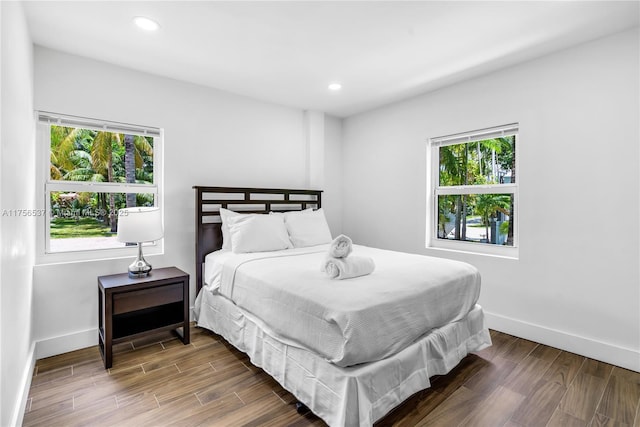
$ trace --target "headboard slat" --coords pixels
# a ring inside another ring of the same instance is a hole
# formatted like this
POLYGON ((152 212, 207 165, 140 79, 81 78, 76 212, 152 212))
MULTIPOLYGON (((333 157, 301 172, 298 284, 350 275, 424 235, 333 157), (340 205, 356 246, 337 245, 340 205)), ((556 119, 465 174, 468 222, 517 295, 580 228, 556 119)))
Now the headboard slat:
POLYGON ((252 213, 267 213, 271 211, 285 212, 289 211, 302 210, 312 207, 319 209, 321 205, 321 196, 322 190, 282 189, 235 187, 224 187, 194 186, 196 193, 196 277, 197 294, 203 286, 203 266, 206 255, 222 248, 222 237, 220 213, 219 207, 228 209, 228 206, 247 205, 247 209, 234 209, 243 214, 252 213), (204 222, 207 217, 219 217, 211 222, 204 222), (283 196, 276 199, 255 195, 283 196), (272 205, 279 206, 286 206, 286 209, 272 209, 272 205), (300 199, 291 198, 292 195, 305 197, 300 199), (256 196, 255 200, 252 196, 256 196))
POLYGON ((296 204, 300 204, 304 202, 311 202, 315 203, 315 199, 313 200, 293 200, 289 199, 285 200, 275 199, 264 199, 230 200, 226 200, 222 201, 218 199, 204 199, 201 204, 208 205, 212 205, 224 203, 227 204, 268 204, 266 203, 275 204, 288 204, 292 205, 296 204))

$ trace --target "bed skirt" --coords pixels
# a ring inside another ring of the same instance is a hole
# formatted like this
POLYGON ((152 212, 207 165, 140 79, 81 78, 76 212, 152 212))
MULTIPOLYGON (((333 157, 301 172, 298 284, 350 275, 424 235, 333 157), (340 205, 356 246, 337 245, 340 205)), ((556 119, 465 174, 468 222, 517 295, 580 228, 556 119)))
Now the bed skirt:
POLYGON ((347 367, 338 367, 294 343, 278 337, 258 319, 242 310, 226 298, 203 289, 196 300, 195 308, 198 326, 208 329, 220 335, 242 352, 247 354, 254 365, 260 367, 331 427, 370 426, 415 393, 430 386, 430 376, 446 374, 471 352, 478 351, 491 345, 490 335, 484 324, 484 313, 478 304, 461 320, 434 330, 398 353, 383 360, 347 367))

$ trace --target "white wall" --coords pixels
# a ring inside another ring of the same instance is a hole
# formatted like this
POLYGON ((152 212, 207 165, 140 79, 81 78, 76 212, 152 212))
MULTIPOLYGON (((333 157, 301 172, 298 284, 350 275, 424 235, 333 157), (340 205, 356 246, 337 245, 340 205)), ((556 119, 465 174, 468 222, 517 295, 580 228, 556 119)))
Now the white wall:
MULTIPOLYGON (((194 185, 247 186, 253 187, 304 188, 309 178, 306 166, 308 145, 306 141, 304 111, 261 102, 216 90, 138 72, 40 47, 35 47, 35 109, 164 128, 165 255, 147 257, 154 267, 174 265, 191 274, 191 300, 195 299, 194 224, 194 185)), ((35 338, 38 342, 38 358, 97 343, 97 275, 125 272, 131 258, 88 262, 36 266, 34 272, 35 338)))
POLYGON ((324 116, 324 180, 322 202, 332 234, 335 237, 342 233, 342 220, 343 212, 342 210, 343 184, 342 173, 343 175, 342 146, 342 119, 327 115, 324 116))
MULTIPOLYGON (((626 366, 631 358, 637 360, 639 312, 638 277, 638 125, 638 32, 628 32, 345 120, 324 116, 324 204, 333 234, 345 231, 360 243, 465 260, 478 266, 483 274, 483 303, 493 327, 626 366), (424 249, 426 138, 516 121, 520 123, 520 257, 518 261, 424 249), (628 192, 612 188, 611 181, 628 183, 628 192), (392 212, 384 206, 401 206, 401 213, 392 212), (565 185, 561 190, 547 190, 560 183, 565 185), (615 360, 603 353, 614 350, 615 360), (624 233, 614 229, 624 223, 624 233)), ((303 187, 310 181, 304 112, 37 47, 35 51, 35 109, 165 128, 165 255, 149 257, 154 266, 176 265, 194 276, 193 185, 303 187)), ((34 337, 39 343, 39 357, 95 344, 97 321, 96 276, 125 271, 129 258, 80 263, 37 266, 34 270, 34 337)))
POLYGON ((481 302, 494 328, 640 371, 639 194, 639 37, 637 28, 393 105, 343 120, 344 202, 343 229, 359 243, 462 260, 478 266, 483 276, 481 302), (518 260, 425 249, 426 158, 427 138, 516 122, 520 123, 518 180, 520 188, 520 247, 518 260))
POLYGON ((16 209, 32 209, 35 201, 35 152, 33 116, 33 66, 32 47, 21 2, 0 2, 1 56, 0 84, 1 90, 0 127, 0 213, 0 257, 0 425, 7 426, 21 424, 33 367, 32 300, 32 268, 35 256, 35 222, 32 217, 11 216, 7 213, 16 209))

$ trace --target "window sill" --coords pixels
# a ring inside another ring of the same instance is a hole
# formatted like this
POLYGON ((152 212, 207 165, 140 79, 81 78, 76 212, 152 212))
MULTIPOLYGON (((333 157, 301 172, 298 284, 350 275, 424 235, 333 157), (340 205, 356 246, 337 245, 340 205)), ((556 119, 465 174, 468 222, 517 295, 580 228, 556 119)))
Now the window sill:
MULTIPOLYGON (((82 262, 101 261, 115 259, 131 258, 133 260, 137 255, 137 246, 130 246, 132 247, 104 249, 76 251, 52 253, 42 253, 36 257, 36 266, 45 265, 82 262)), ((143 254, 145 257, 150 256, 160 255, 164 254, 164 248, 163 241, 153 245, 143 246, 143 254)))
POLYGON ((499 258, 511 260, 519 260, 519 252, 518 247, 510 247, 486 244, 456 241, 450 241, 439 239, 436 241, 427 242, 426 248, 432 250, 458 253, 499 258))

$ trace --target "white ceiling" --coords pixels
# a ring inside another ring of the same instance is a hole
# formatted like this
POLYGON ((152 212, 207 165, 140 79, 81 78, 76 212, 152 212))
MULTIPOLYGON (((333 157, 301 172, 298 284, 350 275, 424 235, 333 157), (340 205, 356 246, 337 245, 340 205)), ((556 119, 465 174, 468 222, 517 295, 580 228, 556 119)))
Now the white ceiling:
POLYGON ((109 1, 26 1, 24 5, 31 34, 35 44, 147 72, 224 90, 283 105, 345 117, 606 35, 639 26, 639 1, 499 2, 391 1, 109 1), (161 24, 160 31, 147 34, 133 25, 132 18, 140 15, 150 17, 161 24), (343 90, 336 93, 327 90, 327 84, 335 81, 342 83, 343 90))

